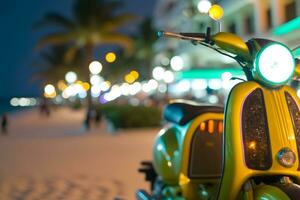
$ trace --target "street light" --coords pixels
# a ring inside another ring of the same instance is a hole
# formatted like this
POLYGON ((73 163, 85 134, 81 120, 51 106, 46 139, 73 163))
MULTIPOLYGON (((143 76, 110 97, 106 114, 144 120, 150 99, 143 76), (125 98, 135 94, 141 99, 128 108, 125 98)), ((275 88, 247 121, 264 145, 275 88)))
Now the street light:
POLYGON ((206 0, 200 0, 197 6, 197 7, 199 11, 199 12, 204 14, 208 13, 208 12, 212 5, 210 1, 206 0))
POLYGON ((50 95, 54 93, 55 93, 55 87, 51 84, 47 84, 44 89, 44 91, 45 93, 50 95))
POLYGON ((112 52, 110 52, 106 54, 105 58, 108 63, 111 63, 115 61, 116 59, 116 54, 112 52))
POLYGON ((179 71, 183 69, 183 59, 179 56, 176 56, 172 57, 172 58, 170 62, 171 68, 175 71, 179 71))
POLYGON ((77 76, 75 72, 71 71, 70 71, 66 73, 65 77, 66 81, 70 84, 75 82, 77 80, 77 76))
POLYGON ((44 88, 44 96, 48 98, 54 98, 56 96, 56 92, 55 87, 51 84, 47 84, 44 88))
POLYGON ((220 20, 223 17, 224 13, 223 8, 220 6, 216 4, 212 6, 211 6, 209 10, 209 16, 216 21, 220 20))
POLYGON ((103 83, 103 78, 98 75, 92 75, 90 78, 90 83, 93 85, 99 85, 102 81, 103 83))
POLYGON ((174 81, 174 73, 173 72, 168 70, 169 71, 165 71, 164 74, 164 78, 163 79, 165 83, 170 83, 174 81))
POLYGON ((92 62, 91 62, 89 66, 89 71, 90 69, 91 74, 95 74, 93 75, 98 74, 102 71, 102 64, 98 61, 94 61, 92 62))
POLYGON ((164 75, 165 69, 160 66, 158 66, 154 68, 152 72, 152 75, 154 79, 158 80, 162 80, 164 75))

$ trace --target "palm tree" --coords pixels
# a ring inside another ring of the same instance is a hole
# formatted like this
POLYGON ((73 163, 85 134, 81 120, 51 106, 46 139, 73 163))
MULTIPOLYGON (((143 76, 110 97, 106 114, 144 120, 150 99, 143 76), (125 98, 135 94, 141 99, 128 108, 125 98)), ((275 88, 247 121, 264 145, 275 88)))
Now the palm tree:
POLYGON ((151 77, 146 77, 152 74, 152 68, 153 68, 152 64, 155 54, 153 46, 157 39, 157 35, 155 29, 153 28, 152 21, 150 18, 146 18, 141 24, 139 28, 140 32, 139 31, 139 36, 136 41, 136 45, 135 48, 140 50, 136 56, 140 65, 144 68, 142 76, 146 78, 150 78, 151 77))
POLYGON ((32 66, 34 67, 38 67, 41 69, 33 76, 33 80, 40 80, 42 79, 44 83, 55 83, 62 79, 64 79, 66 72, 70 71, 74 71, 81 76, 82 76, 82 71, 80 67, 78 67, 84 64, 84 60, 82 51, 78 51, 72 62, 67 62, 65 59, 65 53, 68 51, 69 47, 65 45, 58 45, 56 46, 51 46, 43 51, 40 52, 38 59, 34 62, 32 66))
MULTIPOLYGON (((73 18, 67 18, 57 13, 50 13, 44 16, 44 18, 36 25, 37 27, 54 25, 56 27, 57 31, 42 38, 38 43, 39 48, 49 45, 69 44, 69 48, 65 54, 65 59, 69 62, 73 60, 77 52, 83 49, 85 53, 84 76, 85 81, 89 79, 88 64, 93 60, 95 48, 104 45, 111 44, 118 45, 124 48, 128 54, 133 50, 133 40, 128 36, 120 32, 121 27, 135 19, 133 14, 116 12, 122 5, 122 3, 118 1, 98 0, 76 0, 72 10, 73 18)), ((88 108, 90 108, 92 103, 90 95, 88 95, 88 108)))
MULTIPOLYGON (((134 47, 137 51, 133 54, 125 59, 118 59, 116 63, 111 64, 113 67, 108 67, 103 70, 103 74, 113 79, 121 81, 123 80, 124 75, 132 70, 136 70, 140 72, 141 79, 150 79, 149 74, 152 75, 152 64, 155 53, 153 47, 153 45, 157 39, 156 32, 153 27, 151 19, 145 18, 140 24, 138 28, 138 32, 135 36, 131 36, 134 38, 134 47), (116 65, 119 67, 114 67, 116 65)), ((124 51, 121 50, 117 53, 120 55, 124 54, 124 51)), ((126 56, 120 56, 124 58, 126 56)))

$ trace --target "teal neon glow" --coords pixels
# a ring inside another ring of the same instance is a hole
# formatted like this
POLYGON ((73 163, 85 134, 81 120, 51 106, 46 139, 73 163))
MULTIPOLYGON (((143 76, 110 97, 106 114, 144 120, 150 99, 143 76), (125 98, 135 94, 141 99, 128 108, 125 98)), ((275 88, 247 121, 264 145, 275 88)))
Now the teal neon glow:
POLYGON ((291 20, 286 23, 275 28, 272 32, 274 35, 278 36, 286 34, 296 30, 299 30, 300 28, 300 16, 296 18, 292 20, 291 20))
POLYGON ((176 73, 175 78, 176 80, 187 79, 220 79, 223 73, 226 72, 230 72, 234 78, 234 76, 242 76, 244 75, 243 71, 239 69, 227 68, 225 69, 198 69, 180 72, 176 73))
POLYGON ((254 61, 254 65, 253 74, 255 79, 263 83, 268 86, 272 87, 276 87, 284 84, 288 82, 291 78, 294 72, 295 68, 295 61, 291 51, 284 45, 279 43, 272 43, 265 46, 258 52, 254 61))
POLYGON ((293 54, 295 57, 300 57, 300 47, 294 51, 293 54))

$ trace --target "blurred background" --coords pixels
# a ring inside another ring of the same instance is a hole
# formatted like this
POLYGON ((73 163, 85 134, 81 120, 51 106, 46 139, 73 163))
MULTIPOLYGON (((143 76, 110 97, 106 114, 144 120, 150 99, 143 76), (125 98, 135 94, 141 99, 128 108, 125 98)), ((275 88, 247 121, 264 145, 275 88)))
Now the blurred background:
MULTIPOLYGON (((237 34, 245 40, 255 37, 261 37, 279 41, 293 49, 300 45, 300 0, 170 0, 151 0, 147 1, 131 0, 57 0, 47 1, 29 0, 25 1, 11 0, 2 4, 0 18, 2 26, 0 34, 1 49, 0 74, 0 106, 1 126, 0 149, 0 199, 133 199, 135 189, 149 187, 137 172, 141 160, 151 160, 151 146, 160 126, 164 124, 161 115, 164 106, 172 99, 187 99, 202 103, 223 105, 231 88, 246 77, 235 61, 212 50, 186 42, 173 39, 157 38, 156 31, 161 30, 177 32, 205 32, 207 27, 211 27, 214 34, 220 30, 237 34), (206 13, 215 2, 224 8, 224 16, 219 23, 211 19, 206 13)), ((291 85, 300 93, 298 81, 291 81, 291 85)), ((295 56, 300 58, 300 51, 294 51, 295 56)))

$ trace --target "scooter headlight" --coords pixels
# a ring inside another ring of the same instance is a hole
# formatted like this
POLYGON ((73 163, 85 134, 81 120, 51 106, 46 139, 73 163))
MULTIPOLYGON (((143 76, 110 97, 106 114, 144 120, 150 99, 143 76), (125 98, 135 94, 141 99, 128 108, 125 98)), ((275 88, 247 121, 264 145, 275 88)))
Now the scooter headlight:
POLYGON ((287 167, 289 168, 293 166, 296 160, 296 157, 294 153, 291 149, 288 148, 284 148, 282 149, 278 152, 277 157, 278 161, 282 166, 287 167))
POLYGON ((274 87, 282 85, 288 82, 292 76, 294 72, 295 68, 295 61, 291 51, 287 47, 282 44, 278 43, 272 43, 266 46, 265 46, 258 52, 254 61, 254 65, 253 74, 255 78, 262 82, 267 86, 274 87))

